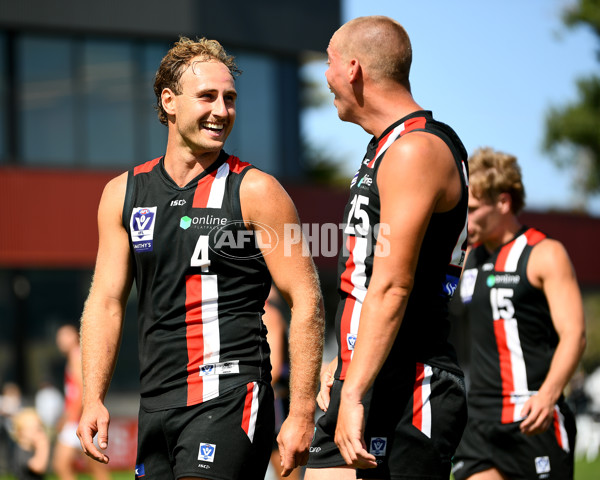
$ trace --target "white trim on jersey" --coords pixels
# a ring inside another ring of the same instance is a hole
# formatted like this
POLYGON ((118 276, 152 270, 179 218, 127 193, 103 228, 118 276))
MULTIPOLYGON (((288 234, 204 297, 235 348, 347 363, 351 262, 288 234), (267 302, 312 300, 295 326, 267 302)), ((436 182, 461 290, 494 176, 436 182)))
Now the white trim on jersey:
MULTIPOLYGON (((452 252, 450 264, 454 266, 461 267, 463 266, 465 258, 465 250, 462 248, 465 243, 467 239, 468 229, 468 213, 465 217, 465 222, 462 230, 460 234, 457 242, 452 252)), ((464 181, 468 186, 468 177, 466 169, 465 163, 466 162, 462 161, 462 168, 464 181)))
POLYGON ((558 405, 555 405, 554 407, 557 425, 556 426, 557 431, 555 432, 557 437, 560 436, 557 440, 561 444, 561 448, 568 453, 570 452, 570 447, 568 435, 565 427, 565 423, 564 416, 561 411, 558 405))
POLYGON ((505 272, 515 272, 517 269, 519 259, 523 251, 527 244, 527 239, 525 235, 520 235, 514 242, 513 246, 511 247, 506 259, 504 269, 505 272))
POLYGON ((405 123, 403 123, 394 128, 392 132, 387 139, 379 151, 372 160, 368 162, 369 166, 373 168, 378 158, 386 152, 386 151, 391 145, 401 134, 405 129, 405 123))
POLYGON ((209 196, 207 203, 206 208, 221 208, 224 196, 226 181, 228 175, 230 171, 229 164, 230 163, 226 162, 218 168, 214 181, 212 183, 209 196))
MULTIPOLYGON (((220 334, 218 310, 218 282, 217 275, 202 275, 201 279, 202 283, 202 318, 204 350, 203 355, 205 365, 210 364, 217 364, 220 360, 220 334)), ((219 374, 209 375, 203 377, 202 401, 207 401, 219 395, 219 374)))
POLYGON ((513 318, 511 319, 504 319, 504 327, 507 347, 510 353, 511 369, 513 384, 513 392, 511 392, 511 401, 515 406, 513 416, 513 421, 519 421, 524 418, 521 413, 522 408, 531 395, 529 391, 528 386, 525 362, 519 335, 517 319, 513 318))
MULTIPOLYGON (((351 294, 356 300, 352 312, 350 326, 350 334, 358 335, 359 325, 362 307, 367 291, 366 284, 367 279, 366 274, 366 266, 365 261, 367 257, 368 243, 368 239, 364 237, 355 237, 355 244, 351 253, 354 264, 354 269, 351 275, 351 281, 353 288, 351 294)), ((351 354, 351 359, 353 358, 354 350, 351 354)))
POLYGON ((254 435, 257 421, 257 417, 259 408, 259 385, 257 382, 253 382, 252 395, 251 409, 249 422, 247 435, 251 442, 253 442, 254 435))
POLYGON ((431 404, 430 400, 431 394, 431 380, 433 375, 433 371, 431 366, 424 364, 424 376, 421 387, 422 415, 421 432, 429 438, 431 438, 432 417, 431 410, 431 404))

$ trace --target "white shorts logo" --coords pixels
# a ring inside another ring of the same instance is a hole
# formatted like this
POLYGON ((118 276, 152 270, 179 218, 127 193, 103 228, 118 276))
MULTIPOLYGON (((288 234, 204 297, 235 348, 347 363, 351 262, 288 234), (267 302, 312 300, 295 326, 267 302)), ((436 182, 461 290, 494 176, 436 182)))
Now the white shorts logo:
POLYGON ((347 347, 349 351, 353 351, 354 350, 357 337, 357 335, 356 334, 348 333, 346 338, 347 342, 347 347))
POLYGON ((536 473, 538 474, 549 473, 551 470, 549 457, 548 456, 545 456, 541 457, 536 457, 535 459, 535 463, 536 473))
POLYGON ((199 449, 198 460, 209 462, 213 462, 216 448, 215 444, 200 443, 199 449))
POLYGON ((369 454, 370 453, 375 456, 385 456, 386 452, 387 441, 387 437, 375 437, 371 438, 369 454))

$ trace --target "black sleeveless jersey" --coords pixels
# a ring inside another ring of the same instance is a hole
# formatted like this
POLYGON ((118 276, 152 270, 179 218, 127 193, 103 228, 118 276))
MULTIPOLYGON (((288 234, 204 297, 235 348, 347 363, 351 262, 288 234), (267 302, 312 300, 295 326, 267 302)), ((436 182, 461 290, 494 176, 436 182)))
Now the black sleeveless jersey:
POLYGON ((263 309, 271 284, 271 278, 253 232, 245 227, 242 217, 239 193, 241 181, 252 166, 222 152, 217 161, 185 187, 179 188, 166 172, 162 157, 136 167, 129 172, 123 216, 124 226, 129 234, 138 299, 138 333, 142 408, 150 411, 196 404, 209 400, 232 388, 258 380, 270 381, 269 350, 262 318, 263 309))
MULTIPOLYGON (((422 243, 412 289, 400 330, 390 353, 379 374, 379 378, 392 378, 404 367, 412 368, 415 362, 425 363, 462 374, 456 360, 455 351, 447 339, 449 334, 448 303, 456 288, 460 276, 466 248, 467 226, 468 181, 466 164, 467 154, 462 142, 450 127, 433 119, 431 112, 418 110, 389 126, 379 138, 372 138, 360 167, 351 182, 350 199, 345 209, 343 246, 338 262, 340 300, 336 314, 336 333, 338 344, 338 366, 335 378, 344 379, 351 360, 358 331, 362 305, 370 282, 378 233, 389 226, 380 225, 380 201, 377 183, 378 169, 390 145, 401 136, 417 131, 428 132, 441 138, 451 151, 460 174, 462 189, 461 198, 456 207, 446 213, 433 213, 422 243)), ((427 159, 423 159, 423 168, 428 169, 427 159)))
POLYGON ((470 415, 504 423, 519 422, 522 405, 539 389, 545 379, 558 341, 544 293, 531 285, 527 277, 527 265, 531 252, 535 245, 547 236, 532 228, 523 227, 513 240, 489 254, 483 245, 474 247, 467 260, 460 287, 460 294, 469 319, 472 343, 469 396, 470 415))

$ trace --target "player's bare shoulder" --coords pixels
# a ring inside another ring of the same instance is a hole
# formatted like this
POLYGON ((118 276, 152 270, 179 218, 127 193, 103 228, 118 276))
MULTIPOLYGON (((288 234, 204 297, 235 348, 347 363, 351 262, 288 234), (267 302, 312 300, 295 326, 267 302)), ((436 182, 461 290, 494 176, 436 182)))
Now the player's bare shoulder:
MULTIPOLYGON (((403 178, 408 182, 414 185, 419 185, 423 192, 428 191, 436 198, 435 212, 448 211, 457 204, 461 197, 461 187, 460 174, 458 170, 451 150, 441 138, 428 132, 420 132, 409 133, 395 141, 389 148, 382 163, 378 177, 378 184, 381 188, 380 179, 394 179, 403 178)), ((397 183, 391 187, 397 188, 397 183)))
POLYGON ((100 202, 98 213, 99 219, 101 221, 111 219, 117 220, 121 222, 123 207, 125 199, 128 177, 128 172, 125 172, 120 175, 112 179, 105 185, 100 202))
POLYGON ((527 268, 527 276, 531 284, 539 289, 549 277, 553 275, 566 275, 570 276, 574 274, 573 267, 570 258, 566 249, 560 241, 550 238, 545 238, 538 243, 532 248, 527 268))
POLYGON ((279 213, 284 216, 291 210, 296 211, 291 199, 281 184, 273 176, 258 169, 252 169, 245 175, 240 187, 240 199, 243 216, 246 221, 251 220, 258 221, 266 215, 279 213))

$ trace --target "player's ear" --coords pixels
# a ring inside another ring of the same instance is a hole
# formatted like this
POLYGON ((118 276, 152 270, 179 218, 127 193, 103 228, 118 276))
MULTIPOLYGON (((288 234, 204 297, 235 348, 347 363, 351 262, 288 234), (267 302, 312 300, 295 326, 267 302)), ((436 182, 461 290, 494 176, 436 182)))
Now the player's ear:
POLYGON ((176 96, 172 90, 168 88, 164 88, 161 94, 161 101, 163 108, 168 115, 175 115, 175 98, 176 96))
POLYGON ((355 83, 359 79, 362 72, 362 68, 360 62, 355 58, 350 60, 348 67, 347 72, 348 79, 350 83, 355 83))
POLYGON ((498 195, 497 201, 497 205, 501 213, 506 214, 510 213, 512 209, 512 198, 509 193, 503 192, 498 195))

